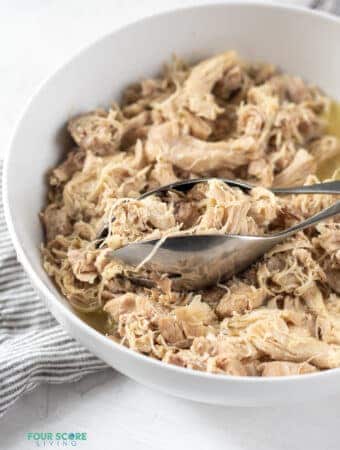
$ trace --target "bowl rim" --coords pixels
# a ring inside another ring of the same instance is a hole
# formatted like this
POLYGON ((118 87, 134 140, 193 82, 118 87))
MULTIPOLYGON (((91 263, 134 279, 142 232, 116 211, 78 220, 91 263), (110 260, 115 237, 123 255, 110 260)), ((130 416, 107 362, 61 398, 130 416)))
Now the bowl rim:
MULTIPOLYGON (((159 19, 166 16, 175 15, 185 11, 240 7, 245 8, 250 6, 265 10, 288 11, 294 14, 312 16, 327 22, 332 22, 340 26, 340 18, 332 14, 298 5, 284 4, 277 1, 269 3, 265 1, 251 0, 230 0, 226 3, 221 0, 213 3, 205 3, 197 5, 175 7, 155 14, 149 14, 114 29, 100 36, 74 53, 43 79, 26 102, 12 131, 11 136, 6 147, 3 162, 3 181, 2 179, 4 214, 7 226, 18 260, 23 267, 31 282, 46 299, 57 309, 61 316, 65 316, 75 329, 80 328, 84 334, 100 344, 125 353, 129 357, 134 358, 144 364, 184 376, 221 383, 236 382, 244 384, 253 383, 265 386, 273 383, 277 385, 293 382, 303 383, 308 378, 309 380, 322 377, 323 379, 337 377, 340 372, 340 368, 335 368, 308 374, 283 376, 279 377, 269 376, 271 377, 252 376, 252 377, 210 373, 183 367, 161 361, 133 350, 115 342, 89 325, 81 319, 70 309, 59 300, 50 289, 49 285, 42 280, 31 264, 30 258, 20 241, 12 214, 9 198, 9 184, 8 175, 10 160, 16 137, 23 123, 31 105, 44 89, 64 70, 82 56, 91 48, 100 45, 102 41, 109 39, 116 34, 131 29, 136 25, 159 19)), ((78 340, 71 334, 73 339, 78 340)))

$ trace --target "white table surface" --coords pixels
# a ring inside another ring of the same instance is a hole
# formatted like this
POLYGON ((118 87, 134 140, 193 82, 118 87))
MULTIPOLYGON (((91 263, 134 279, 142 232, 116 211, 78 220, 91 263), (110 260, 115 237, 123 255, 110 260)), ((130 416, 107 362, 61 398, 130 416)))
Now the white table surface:
MULTIPOLYGON (((230 408, 205 405, 170 397, 144 387, 109 369, 85 378, 78 383, 63 385, 44 385, 20 399, 0 421, 0 450, 27 450, 37 446, 25 439, 28 432, 86 432, 88 439, 76 447, 84 449, 137 449, 222 449, 301 450, 338 450, 340 446, 340 396, 320 402, 281 408, 230 408)), ((177 6, 201 2, 189 0, 0 0, 0 127, 1 157, 22 107, 40 82, 80 48, 110 30, 139 17, 177 6)))

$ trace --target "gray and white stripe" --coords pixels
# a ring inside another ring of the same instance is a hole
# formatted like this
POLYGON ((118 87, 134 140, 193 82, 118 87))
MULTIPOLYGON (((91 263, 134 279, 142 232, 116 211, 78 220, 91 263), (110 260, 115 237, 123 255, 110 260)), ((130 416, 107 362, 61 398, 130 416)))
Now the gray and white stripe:
POLYGON ((313 9, 317 9, 323 11, 335 14, 338 14, 340 10, 340 6, 338 0, 311 0, 308 5, 313 9))
POLYGON ((73 382, 78 380, 85 375, 107 367, 104 363, 84 349, 65 332, 49 312, 42 301, 36 294, 22 268, 18 262, 7 230, 3 212, 1 175, 2 171, 2 164, 0 161, 0 417, 22 394, 31 390, 41 383, 56 383, 73 382))

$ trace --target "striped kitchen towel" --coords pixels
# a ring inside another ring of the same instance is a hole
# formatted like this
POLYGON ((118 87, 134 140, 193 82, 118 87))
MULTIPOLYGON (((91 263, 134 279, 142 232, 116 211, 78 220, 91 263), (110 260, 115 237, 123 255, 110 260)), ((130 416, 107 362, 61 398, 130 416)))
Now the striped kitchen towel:
MULTIPOLYGON (((36 294, 18 261, 7 230, 3 211, 2 192, 0 192, 0 335, 0 417, 24 393, 33 389, 40 383, 60 383, 78 381, 82 376, 107 367, 107 365, 91 354, 68 335, 48 311, 43 302, 36 294)), ((0 191, 2 191, 2 165, 0 161, 0 191)))
POLYGON ((335 14, 339 14, 340 12, 340 4, 339 0, 308 0, 310 1, 306 4, 313 9, 317 9, 322 11, 329 12, 335 14))

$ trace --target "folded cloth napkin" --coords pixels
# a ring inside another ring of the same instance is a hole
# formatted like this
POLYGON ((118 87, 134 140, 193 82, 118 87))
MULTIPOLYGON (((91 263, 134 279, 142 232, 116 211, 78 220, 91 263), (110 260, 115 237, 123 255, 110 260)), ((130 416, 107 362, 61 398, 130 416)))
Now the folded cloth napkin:
MULTIPOLYGON (((60 383, 77 381, 84 375, 106 368, 106 364, 90 353, 68 335, 48 311, 43 302, 34 291, 29 280, 18 261, 7 230, 3 213, 2 192, 0 192, 0 335, 0 416, 24 393, 33 389, 40 383, 60 383)), ((0 163, 0 187, 2 175, 2 163, 0 163)))
MULTIPOLYGON (((0 416, 24 393, 33 389, 40 383, 59 383, 76 381, 85 375, 106 368, 106 364, 91 354, 68 335, 50 314, 41 300, 36 294, 18 261, 7 230, 4 218, 2 200, 2 192, 0 192, 0 338, 0 416)), ((295 3, 329 12, 340 13, 340 0, 295 0, 295 3)), ((0 187, 1 183, 2 165, 0 161, 0 187)))

